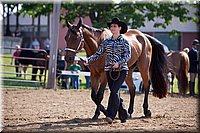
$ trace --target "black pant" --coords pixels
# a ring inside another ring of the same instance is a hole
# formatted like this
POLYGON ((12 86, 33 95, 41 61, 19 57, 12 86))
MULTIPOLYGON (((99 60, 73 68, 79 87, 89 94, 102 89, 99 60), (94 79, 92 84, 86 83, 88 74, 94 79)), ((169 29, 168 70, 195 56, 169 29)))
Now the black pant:
POLYGON ((19 65, 20 65, 18 61, 16 59, 15 61, 15 65, 17 65, 17 67, 15 67, 16 73, 16 77, 20 77, 21 76, 21 72, 18 70, 20 70, 19 65), (19 73, 20 73, 20 74, 19 75, 19 73))
POLYGON ((116 118, 117 111, 119 111, 119 115, 121 120, 124 118, 123 114, 126 115, 127 115, 127 112, 122 103, 123 100, 120 97, 120 92, 119 90, 125 79, 128 72, 129 71, 123 70, 118 72, 120 72, 120 75, 118 79, 114 80, 112 79, 115 78, 116 78, 119 73, 116 71, 111 72, 111 75, 109 71, 106 72, 107 79, 108 81, 108 85, 111 92, 110 93, 108 104, 107 111, 108 115, 106 116, 109 117, 114 120, 115 116, 116 118))

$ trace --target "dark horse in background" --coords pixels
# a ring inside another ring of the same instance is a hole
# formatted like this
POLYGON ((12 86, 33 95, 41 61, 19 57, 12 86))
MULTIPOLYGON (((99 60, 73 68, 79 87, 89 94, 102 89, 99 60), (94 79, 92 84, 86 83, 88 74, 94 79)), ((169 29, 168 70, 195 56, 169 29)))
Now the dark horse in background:
MULTIPOLYGON (((122 35, 130 42, 131 48, 131 58, 128 63, 129 70, 125 81, 128 86, 130 95, 130 99, 128 111, 130 115, 133 113, 134 100, 135 96, 135 90, 136 88, 133 82, 132 77, 133 69, 137 66, 141 74, 143 81, 145 94, 144 98, 143 109, 145 117, 151 117, 151 112, 148 108, 148 100, 150 80, 154 89, 153 91, 153 95, 159 98, 166 97, 167 93, 167 84, 166 75, 165 71, 167 66, 166 62, 166 58, 163 47, 158 41, 147 36, 138 30, 131 29, 122 35)), ((97 51, 99 45, 103 40, 112 35, 109 29, 103 28, 105 29, 97 29, 86 25, 82 23, 82 18, 77 25, 73 25, 66 21, 67 27, 68 27, 68 31, 65 37, 66 43, 67 44, 66 49, 67 50, 66 55, 66 62, 72 62, 77 52, 83 48, 85 49, 87 57, 91 56, 93 54, 97 51)), ((93 119, 98 119, 101 110, 105 115, 106 113, 105 108, 101 103, 104 94, 104 90, 106 86, 107 81, 104 69, 105 59, 105 54, 103 57, 93 62, 89 66, 91 73, 91 86, 92 90, 91 93, 91 97, 94 102, 97 106, 93 119)))
POLYGON ((44 72, 44 70, 48 68, 48 56, 46 51, 44 50, 38 50, 40 51, 32 50, 24 50, 22 49, 19 57, 23 57, 28 58, 26 59, 19 59, 19 61, 23 68, 24 74, 24 78, 26 78, 26 74, 27 68, 28 65, 32 65, 33 66, 32 71, 32 78, 30 79, 35 80, 36 80, 36 75, 37 77, 38 68, 40 71, 39 80, 42 81, 42 76, 44 72), (33 59, 28 59, 29 58, 35 58, 33 59))

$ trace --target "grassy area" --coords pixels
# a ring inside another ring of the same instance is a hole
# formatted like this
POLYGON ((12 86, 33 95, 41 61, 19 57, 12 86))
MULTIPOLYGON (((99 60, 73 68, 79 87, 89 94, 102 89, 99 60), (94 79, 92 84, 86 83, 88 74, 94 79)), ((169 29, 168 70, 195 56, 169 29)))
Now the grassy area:
MULTIPOLYGON (((178 93, 178 88, 177 79, 175 79, 174 82, 174 86, 173 91, 174 93, 178 93)), ((195 83, 195 94, 198 94, 198 78, 196 78, 195 83)), ((188 82, 188 84, 189 84, 189 83, 188 82)))
MULTIPOLYGON (((23 80, 25 81, 23 74, 21 77, 16 77, 15 71, 15 67, 13 66, 2 66, 1 68, 1 72, 9 72, 9 74, 0 74, 0 75, 2 79, 17 80, 23 80), (11 74, 12 73, 14 74, 11 74)), ((41 87, 43 86, 39 83, 22 82, 16 81, 12 81, 2 80, 2 86, 19 86, 20 89, 20 86, 27 87, 34 87, 36 88, 41 87)), ((2 64, 6 65, 10 65, 11 59, 12 58, 2 58, 1 63, 2 64)), ((81 89, 85 89, 85 78, 84 76, 80 76, 81 82, 81 89)), ((26 73, 29 74, 33 73, 32 72, 32 68, 28 68, 26 73)), ((26 80, 31 80, 31 75, 26 75, 26 80)), ((13 55, 9 54, 4 54, 3 56, 7 57, 11 57, 13 55)), ((47 70, 46 80, 46 84, 48 80, 47 81, 48 76, 48 72, 47 70)), ((85 56, 85 53, 80 53, 80 56, 85 56)), ((39 77, 37 75, 37 81, 39 81, 39 77)), ((44 75, 42 78, 42 82, 44 79, 44 75)), ((13 63, 12 65, 14 65, 14 60, 13 63)), ((38 73, 39 75, 39 71, 38 69, 38 73)))
MULTIPOLYGON (((23 75, 20 77, 16 77, 16 74, 14 74, 15 72, 15 67, 13 66, 2 66, 1 68, 1 72, 9 72, 9 74, 2 74, 0 75, 2 79, 7 79, 11 80, 11 79, 15 80, 13 79, 18 80, 25 80, 23 75)), ((2 80, 2 86, 17 86, 32 87, 39 87, 41 86, 40 83, 30 83, 24 82, 14 81, 10 81, 2 80)), ((6 65, 10 65, 11 59, 12 58, 2 58, 2 62, 1 63, 6 65)), ((27 74, 31 74, 32 73, 32 69, 30 68, 27 69, 27 74)), ((26 80, 31 80, 31 75, 27 75, 26 78, 26 80)), ((3 56, 7 57, 11 57, 13 55, 9 54, 4 54, 3 56)), ((14 65, 14 60, 13 63, 12 65, 14 65)))

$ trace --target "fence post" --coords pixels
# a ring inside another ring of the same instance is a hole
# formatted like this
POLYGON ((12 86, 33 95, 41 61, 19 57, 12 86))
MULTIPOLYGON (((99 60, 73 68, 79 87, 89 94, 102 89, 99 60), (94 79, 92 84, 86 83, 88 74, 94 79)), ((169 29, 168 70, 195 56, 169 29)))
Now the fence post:
POLYGON ((59 21, 60 23, 60 12, 61 2, 60 0, 58 1, 54 1, 53 10, 53 26, 52 30, 53 32, 51 34, 52 45, 50 47, 50 56, 48 74, 48 79, 47 88, 50 89, 55 89, 56 77, 56 71, 57 57, 58 41, 59 21))
POLYGON ((200 98, 200 44, 198 47, 198 62, 199 60, 198 65, 198 95, 200 98))

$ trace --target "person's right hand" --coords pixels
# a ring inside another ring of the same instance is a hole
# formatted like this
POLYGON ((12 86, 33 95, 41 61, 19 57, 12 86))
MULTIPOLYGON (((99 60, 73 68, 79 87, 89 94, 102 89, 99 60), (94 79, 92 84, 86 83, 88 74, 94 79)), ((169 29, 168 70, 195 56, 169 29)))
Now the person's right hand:
POLYGON ((90 65, 89 64, 85 62, 83 64, 86 66, 90 65))
POLYGON ((86 58, 84 59, 80 57, 80 60, 87 64, 88 64, 88 59, 86 58))

